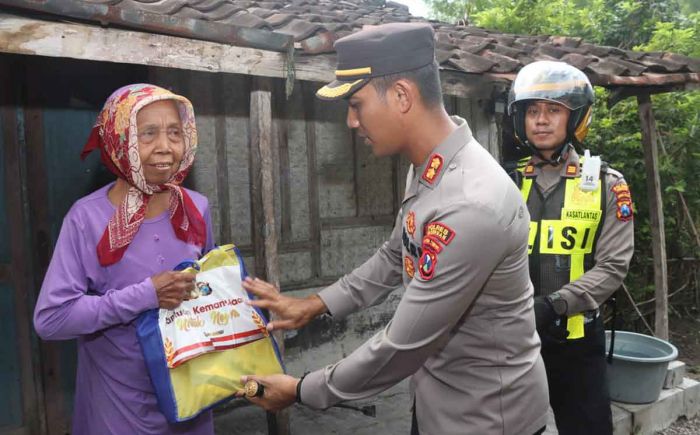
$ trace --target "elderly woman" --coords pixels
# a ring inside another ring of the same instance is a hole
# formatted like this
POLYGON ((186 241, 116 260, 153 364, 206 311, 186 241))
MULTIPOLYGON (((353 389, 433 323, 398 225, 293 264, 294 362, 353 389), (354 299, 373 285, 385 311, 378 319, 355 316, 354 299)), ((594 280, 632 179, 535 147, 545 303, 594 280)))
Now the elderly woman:
POLYGON ((149 309, 177 307, 194 288, 194 274, 170 271, 181 261, 198 257, 213 246, 208 200, 196 192, 180 187, 194 160, 197 138, 193 108, 188 99, 153 85, 137 84, 120 88, 109 97, 97 120, 83 154, 99 148, 104 164, 118 177, 116 181, 78 200, 66 215, 35 309, 34 324, 39 336, 47 340, 78 339, 78 364, 72 434, 161 434, 176 433, 213 434, 212 412, 207 412, 187 423, 169 424, 159 409, 137 338, 135 323, 139 314, 149 309))

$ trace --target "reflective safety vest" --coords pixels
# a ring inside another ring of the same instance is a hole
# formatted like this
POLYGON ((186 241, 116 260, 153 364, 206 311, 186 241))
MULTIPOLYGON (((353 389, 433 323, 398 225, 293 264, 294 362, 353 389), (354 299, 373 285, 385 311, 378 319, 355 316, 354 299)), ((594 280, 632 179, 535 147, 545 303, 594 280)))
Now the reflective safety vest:
MULTIPOLYGON (((595 244, 604 220, 605 202, 605 170, 603 170, 596 190, 587 192, 580 189, 581 177, 569 178, 562 178, 546 198, 537 188, 533 189, 534 177, 524 176, 520 190, 530 212, 531 220, 528 241, 528 251, 530 262, 530 274, 535 286, 536 295, 546 295, 579 278, 594 265, 595 244)), ((584 337, 584 313, 578 313, 568 317, 567 321, 568 339, 576 339, 584 337)))

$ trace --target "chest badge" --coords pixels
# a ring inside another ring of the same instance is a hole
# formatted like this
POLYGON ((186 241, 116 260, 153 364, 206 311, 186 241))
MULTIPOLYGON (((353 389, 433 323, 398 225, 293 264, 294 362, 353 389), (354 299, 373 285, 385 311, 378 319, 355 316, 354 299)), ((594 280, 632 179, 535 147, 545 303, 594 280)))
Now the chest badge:
POLYGON ((414 235, 416 227, 415 224, 415 213, 412 211, 410 211, 406 219, 406 229, 408 233, 412 236, 414 235))
POLYGON ((415 266, 412 258, 408 256, 404 256, 404 268, 407 275, 411 280, 414 277, 415 273, 415 266))
POLYGON ((443 157, 439 154, 434 154, 430 157, 430 161, 427 166, 422 176, 423 179, 432 185, 433 182, 438 176, 443 165, 443 157))

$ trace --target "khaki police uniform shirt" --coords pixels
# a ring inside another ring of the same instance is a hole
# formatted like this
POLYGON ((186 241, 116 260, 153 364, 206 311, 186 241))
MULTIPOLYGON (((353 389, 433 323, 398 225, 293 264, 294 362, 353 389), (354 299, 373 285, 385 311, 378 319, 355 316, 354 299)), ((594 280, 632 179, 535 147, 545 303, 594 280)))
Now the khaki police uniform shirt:
POLYGON ((519 190, 489 153, 475 141, 465 120, 453 117, 459 127, 436 148, 424 164, 409 171, 406 194, 391 237, 366 263, 319 293, 332 316, 337 319, 379 302, 402 283, 405 291, 392 319, 385 328, 341 361, 307 375, 301 386, 301 402, 314 408, 324 409, 338 402, 365 398, 375 395, 411 375, 419 429, 422 434, 531 434, 545 425, 548 406, 548 388, 534 321, 532 284, 529 279, 527 252, 529 217, 519 190))
MULTIPOLYGON (((609 167, 605 172, 606 206, 604 219, 599 237, 597 241, 594 256, 595 265, 578 279, 564 286, 557 291, 567 302, 567 316, 589 310, 595 310, 611 296, 621 285, 627 273, 634 250, 634 230, 632 216, 621 216, 619 207, 631 200, 629 189, 621 173, 609 167)), ((542 160, 534 156, 530 162, 534 165, 535 187, 540 189, 546 197, 563 178, 580 177, 579 155, 572 148, 565 161, 559 168, 541 166, 542 160), (575 172, 566 173, 569 166, 574 166, 575 172)))

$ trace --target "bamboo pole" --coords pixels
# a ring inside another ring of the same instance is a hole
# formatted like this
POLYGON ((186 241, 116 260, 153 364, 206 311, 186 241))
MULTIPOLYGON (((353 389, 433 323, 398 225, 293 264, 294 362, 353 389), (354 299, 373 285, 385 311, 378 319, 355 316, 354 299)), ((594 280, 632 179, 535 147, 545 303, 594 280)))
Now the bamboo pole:
POLYGON ((647 94, 637 95, 639 116, 640 120, 646 172, 652 242, 652 248, 654 260, 655 301, 655 336, 664 339, 668 339, 668 288, 664 222, 662 196, 658 166, 658 155, 655 119, 653 113, 650 96, 647 94))

